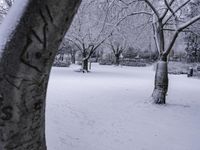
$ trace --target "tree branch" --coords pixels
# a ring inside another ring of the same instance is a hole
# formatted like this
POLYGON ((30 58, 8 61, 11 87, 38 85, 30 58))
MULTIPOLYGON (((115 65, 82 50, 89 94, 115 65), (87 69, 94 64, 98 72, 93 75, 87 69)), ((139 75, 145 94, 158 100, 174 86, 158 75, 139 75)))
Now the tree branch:
MULTIPOLYGON (((161 18, 161 19, 165 19, 164 18, 167 14, 169 10, 167 9, 166 9, 161 18)), ((171 0, 168 4, 170 6, 171 8, 171 6, 175 0, 171 0)))
POLYGON ((153 14, 149 12, 143 11, 139 11, 141 12, 134 12, 124 17, 120 20, 118 22, 115 26, 120 26, 118 25, 128 17, 135 16, 133 15, 143 14, 152 16, 153 14))
POLYGON ((164 53, 164 55, 166 55, 167 56, 170 52, 180 32, 181 32, 186 28, 194 23, 199 20, 200 20, 200 15, 193 17, 192 19, 185 23, 180 26, 177 30, 173 37, 171 42, 170 43, 169 47, 167 49, 164 53))
MULTIPOLYGON (((187 0, 186 2, 181 5, 175 10, 172 12, 176 13, 187 4, 192 0, 187 0)), ((168 21, 172 18, 173 14, 172 14, 169 16, 168 17, 163 24, 163 26, 167 24, 168 21)))
POLYGON ((159 20, 160 19, 161 19, 159 14, 155 7, 153 5, 149 0, 138 0, 141 1, 145 1, 155 14, 159 20))
POLYGON ((75 42, 73 42, 75 41, 68 38, 66 38, 67 40, 75 44, 76 47, 81 51, 82 51, 82 48, 75 42))

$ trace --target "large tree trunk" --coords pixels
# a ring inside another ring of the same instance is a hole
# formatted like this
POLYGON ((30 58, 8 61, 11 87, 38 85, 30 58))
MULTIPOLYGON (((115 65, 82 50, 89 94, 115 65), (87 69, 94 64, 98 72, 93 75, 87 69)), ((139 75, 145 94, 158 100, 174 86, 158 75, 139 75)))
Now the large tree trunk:
POLYGON ((119 66, 120 62, 120 56, 119 55, 115 55, 115 65, 118 66, 119 66))
POLYGON ((168 73, 167 60, 165 59, 160 59, 162 60, 158 61, 156 68, 155 81, 154 90, 152 95, 154 102, 154 103, 159 104, 164 104, 166 103, 165 99, 166 101, 166 96, 168 89, 168 73))
POLYGON ((11 9, 2 26, 0 26, 5 28, 0 32, 1 40, 5 38, 4 36, 9 37, 9 39, 1 49, 0 56, 0 133, 0 150, 46 150, 45 135, 45 99, 50 70, 59 45, 66 31, 69 27, 76 11, 81 0, 17 0, 11 9), (21 12, 21 17, 15 14, 21 12), (10 27, 12 27, 13 32, 10 32, 10 27), (10 19, 14 20, 11 23, 10 19))
POLYGON ((83 71, 89 72, 88 71, 88 59, 83 59, 82 62, 82 67, 83 71))

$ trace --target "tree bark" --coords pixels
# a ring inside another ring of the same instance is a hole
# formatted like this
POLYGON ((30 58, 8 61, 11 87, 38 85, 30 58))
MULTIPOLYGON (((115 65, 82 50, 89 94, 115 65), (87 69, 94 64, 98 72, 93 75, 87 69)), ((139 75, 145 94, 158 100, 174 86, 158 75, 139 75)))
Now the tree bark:
POLYGON ((72 64, 75 64, 76 62, 75 53, 74 53, 72 54, 71 55, 71 60, 72 64))
POLYGON ((83 59, 82 63, 82 67, 83 71, 84 71, 88 72, 88 59, 83 59))
POLYGON ((154 90, 152 95, 154 102, 154 103, 159 104, 165 104, 166 102, 166 96, 168 89, 168 71, 167 60, 162 58, 161 59, 157 64, 156 69, 155 80, 154 87, 155 85, 154 90))
POLYGON ((119 66, 120 62, 120 57, 117 55, 115 55, 115 65, 118 66, 119 66))
MULTIPOLYGON (((22 2, 27 3, 24 9, 21 17, 17 18, 17 22, 11 22, 16 25, 14 31, 9 36, 10 38, 3 48, 2 53, 0 53, 0 132, 0 150, 46 150, 45 135, 45 105, 46 91, 48 83, 49 75, 54 58, 59 45, 65 33, 69 27, 81 0, 25 0, 22 2)), ((8 15, 5 19, 5 22, 12 17, 14 12, 11 7, 11 9, 8 15)), ((16 1, 12 7, 18 4, 23 1, 16 1)), ((7 28, 6 31, 11 29, 7 28)), ((0 34, 2 36, 6 34, 0 34)))

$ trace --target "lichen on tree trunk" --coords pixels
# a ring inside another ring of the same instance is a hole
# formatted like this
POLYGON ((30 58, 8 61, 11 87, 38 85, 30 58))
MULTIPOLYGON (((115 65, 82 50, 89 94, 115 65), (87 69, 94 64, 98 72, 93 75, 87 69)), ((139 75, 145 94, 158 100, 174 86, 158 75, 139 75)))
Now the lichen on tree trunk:
POLYGON ((154 87, 155 85, 154 90, 152 95, 154 102, 154 103, 159 104, 165 104, 166 102, 166 96, 168 89, 168 72, 167 61, 162 60, 158 62, 156 68, 155 80, 154 87))
MULTIPOLYGON (((18 22, 13 22, 17 26, 10 36, 10 38, 3 49, 2 56, 0 60, 0 150, 46 150, 45 135, 45 105, 46 91, 48 83, 49 75, 54 58, 59 45, 65 33, 69 27, 79 5, 81 0, 29 0, 27 6, 24 11, 18 22)), ((14 2, 18 4, 18 1, 14 2)), ((13 15, 12 13, 7 15, 13 15)), ((10 30, 9 28, 4 30, 10 30)))

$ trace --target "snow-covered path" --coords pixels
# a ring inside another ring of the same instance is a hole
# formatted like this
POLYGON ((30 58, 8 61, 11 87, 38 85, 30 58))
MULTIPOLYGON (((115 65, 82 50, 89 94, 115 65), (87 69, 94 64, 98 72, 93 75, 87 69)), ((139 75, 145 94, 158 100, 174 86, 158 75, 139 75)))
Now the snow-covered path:
POLYGON ((73 71, 79 66, 73 66, 69 68, 53 68, 48 89, 46 125, 48 150, 200 150, 200 145, 199 141, 200 137, 200 80, 188 78, 184 75, 178 76, 170 75, 170 82, 169 93, 166 106, 159 106, 148 103, 153 89, 154 72, 151 67, 140 68, 134 67, 126 67, 100 66, 95 64, 92 73, 84 74, 73 71))

